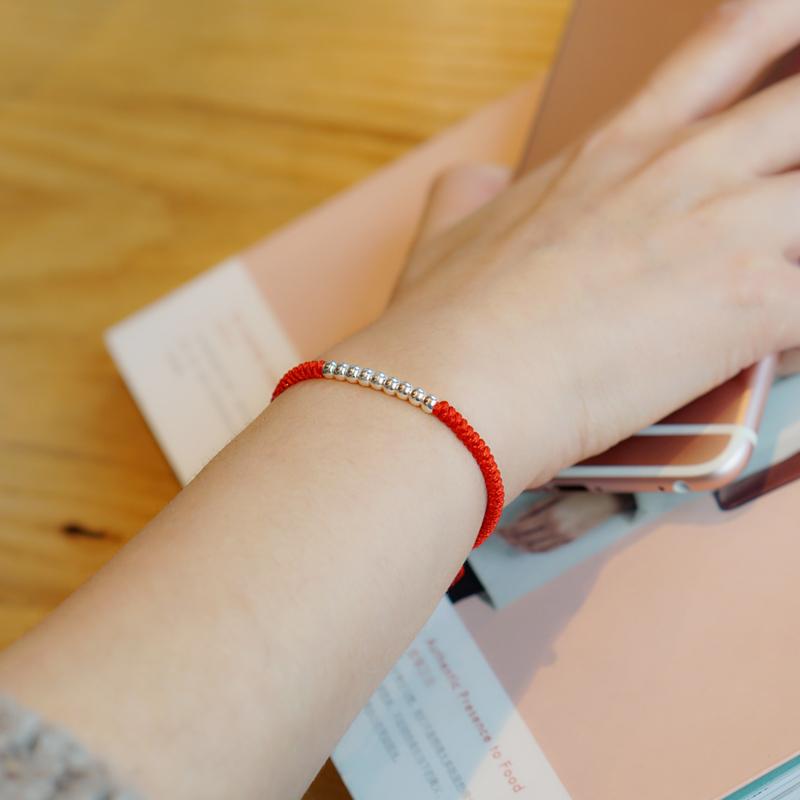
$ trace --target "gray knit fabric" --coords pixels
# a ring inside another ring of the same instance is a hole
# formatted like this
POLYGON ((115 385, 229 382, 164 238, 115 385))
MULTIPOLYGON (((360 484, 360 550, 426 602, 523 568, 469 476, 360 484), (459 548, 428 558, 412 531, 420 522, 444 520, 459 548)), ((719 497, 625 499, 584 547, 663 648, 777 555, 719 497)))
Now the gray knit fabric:
POLYGON ((32 712, 21 707, 11 699, 0 695, 0 800, 138 800, 138 795, 121 787, 114 781, 105 765, 93 757, 69 734, 49 725, 32 712))

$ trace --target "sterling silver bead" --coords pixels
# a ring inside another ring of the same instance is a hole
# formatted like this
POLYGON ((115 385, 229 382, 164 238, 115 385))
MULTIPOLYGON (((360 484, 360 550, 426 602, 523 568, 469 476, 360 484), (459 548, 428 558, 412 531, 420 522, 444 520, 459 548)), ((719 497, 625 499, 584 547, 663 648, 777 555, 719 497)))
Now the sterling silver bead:
POLYGON ((402 382, 398 387, 396 391, 396 396, 403 400, 409 400, 414 388, 413 385, 407 382, 402 382))
POLYGON ((438 402, 438 398, 432 395, 427 395, 424 399, 421 405, 424 411, 431 414, 435 406, 438 402))
POLYGON ((422 387, 417 387, 412 391, 410 396, 409 401, 412 405, 417 407, 421 406, 427 395, 427 393, 422 387))
POLYGON ((323 367, 322 371, 323 377, 327 379, 331 379, 334 377, 336 368, 338 363, 334 361, 326 361, 323 367))
POLYGON ((438 401, 437 397, 428 393, 421 387, 415 387, 411 384, 394 376, 388 377, 384 372, 377 372, 370 368, 364 368, 344 362, 340 363, 333 360, 323 362, 322 376, 327 379, 334 379, 348 382, 383 391, 387 394, 409 402, 414 406, 422 408, 426 413, 432 413, 438 401))
POLYGON ((346 380, 346 378, 350 365, 344 362, 337 365, 335 372, 335 379, 342 381, 346 380))

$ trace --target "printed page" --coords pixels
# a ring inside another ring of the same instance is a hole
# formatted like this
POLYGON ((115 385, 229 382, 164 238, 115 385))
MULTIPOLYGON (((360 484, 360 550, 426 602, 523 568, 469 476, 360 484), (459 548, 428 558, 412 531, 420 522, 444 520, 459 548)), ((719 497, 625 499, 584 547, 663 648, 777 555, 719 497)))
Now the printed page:
POLYGON ((448 599, 442 600, 434 614, 349 729, 334 752, 333 760, 353 796, 359 800, 501 800, 505 798, 529 798, 539 800, 570 800, 567 793, 529 730, 448 599))
POLYGON ((232 258, 113 327, 107 334, 106 343, 129 388, 181 483, 185 485, 266 406, 275 385, 283 373, 299 360, 298 353, 266 305, 243 263, 232 258))

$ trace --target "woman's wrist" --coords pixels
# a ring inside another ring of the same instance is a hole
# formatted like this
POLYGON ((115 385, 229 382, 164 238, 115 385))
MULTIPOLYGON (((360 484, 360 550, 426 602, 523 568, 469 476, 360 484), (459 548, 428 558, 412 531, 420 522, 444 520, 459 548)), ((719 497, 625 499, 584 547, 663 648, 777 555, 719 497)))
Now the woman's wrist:
POLYGON ((509 401, 508 392, 513 390, 512 381, 487 366, 490 362, 488 354, 469 344, 469 337, 462 334, 449 337, 423 336, 415 326, 409 326, 394 317, 387 317, 324 352, 320 357, 385 372, 424 390, 442 400, 446 400, 461 412, 490 447, 499 465, 507 490, 509 500, 533 482, 544 482, 552 475, 545 430, 535 442, 535 402, 520 402, 518 397, 509 401))

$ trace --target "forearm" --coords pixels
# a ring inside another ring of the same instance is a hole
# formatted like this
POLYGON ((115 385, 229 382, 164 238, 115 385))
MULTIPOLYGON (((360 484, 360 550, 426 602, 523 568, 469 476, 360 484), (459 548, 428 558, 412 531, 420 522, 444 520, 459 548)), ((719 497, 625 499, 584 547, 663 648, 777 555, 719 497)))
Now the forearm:
POLYGON ((435 606, 469 549, 484 512, 485 490, 475 462, 450 431, 437 420, 375 391, 317 380, 293 387, 221 454, 120 555, 40 627, 0 658, 0 687, 68 727, 152 797, 298 797, 349 723, 435 606))

